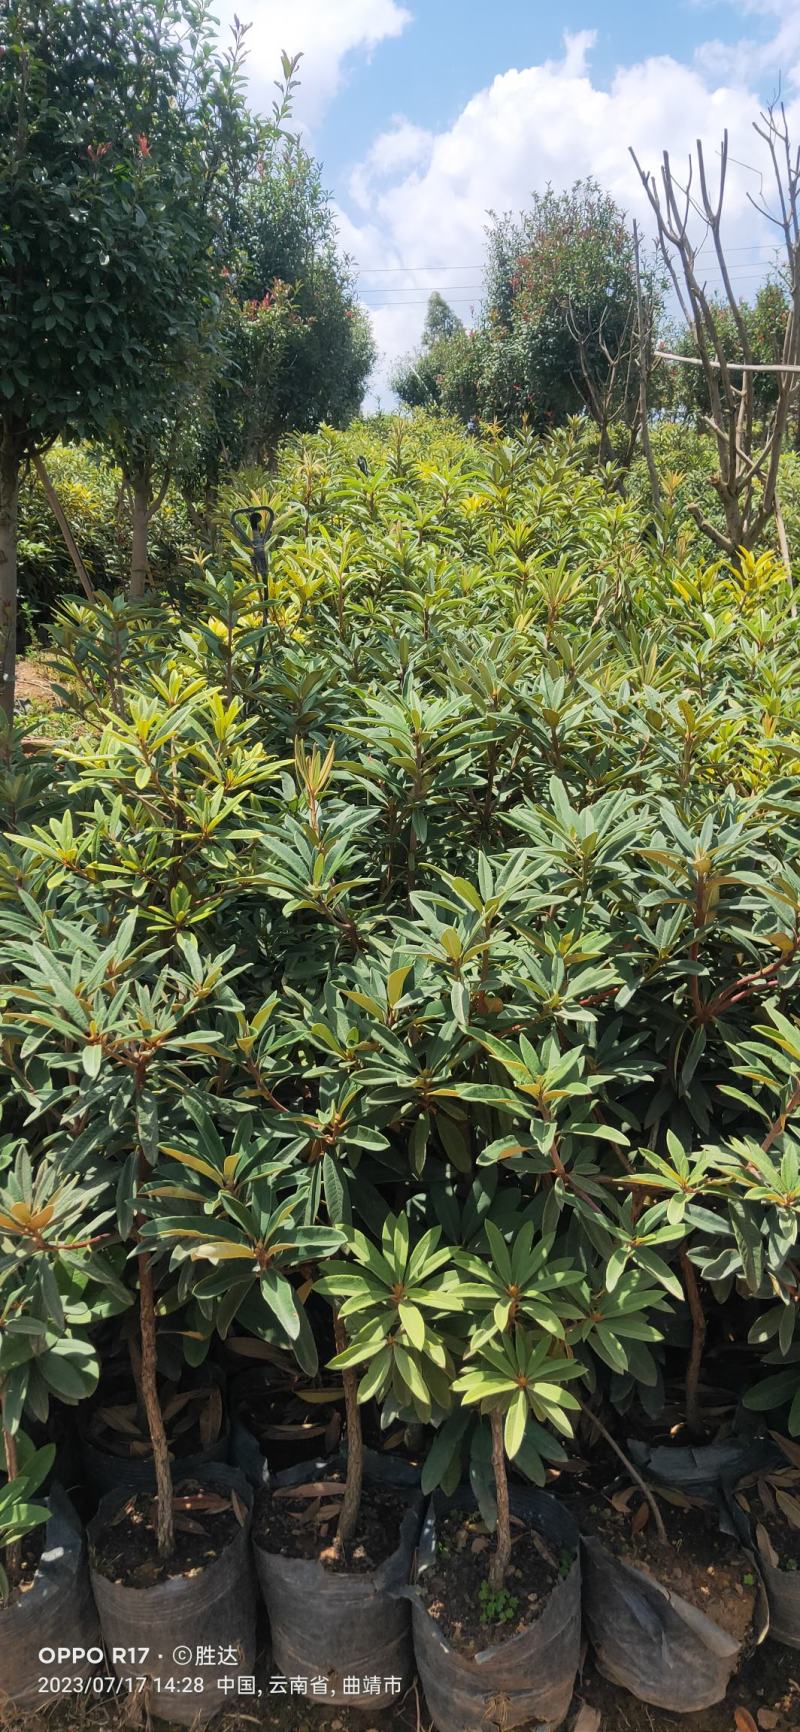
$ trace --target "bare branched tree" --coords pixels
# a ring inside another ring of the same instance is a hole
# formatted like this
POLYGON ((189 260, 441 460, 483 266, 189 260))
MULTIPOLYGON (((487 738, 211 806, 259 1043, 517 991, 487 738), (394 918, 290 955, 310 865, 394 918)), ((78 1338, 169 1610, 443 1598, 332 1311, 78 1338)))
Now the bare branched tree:
POLYGON ((784 104, 775 102, 754 123, 755 132, 766 143, 772 167, 773 203, 762 190, 749 202, 780 231, 784 256, 783 277, 789 304, 777 397, 766 423, 759 424, 754 413, 754 372, 759 360, 752 353, 746 322, 733 288, 721 232, 729 153, 727 131, 723 137, 717 189, 712 197, 702 143, 697 143, 697 192, 694 188, 691 158, 685 186, 676 181, 667 151, 662 158, 661 188, 631 152, 656 220, 659 247, 685 319, 694 334, 711 410, 702 419, 715 440, 719 470, 710 478, 723 508, 724 530, 711 522, 697 503, 689 504, 688 511, 716 547, 733 560, 741 549, 752 550, 771 519, 781 520, 777 498, 778 467, 795 390, 794 368, 800 364, 800 151, 792 146, 784 104), (711 296, 697 271, 698 252, 710 235, 724 290, 722 298, 711 296), (727 356, 719 309, 727 302, 741 349, 741 367, 736 367, 727 356), (689 235, 697 217, 702 231, 694 238, 689 235))
POLYGON ((628 448, 622 459, 623 467, 629 467, 637 440, 639 421, 639 397, 636 379, 636 333, 635 304, 631 302, 624 325, 610 337, 607 310, 592 324, 569 303, 566 313, 567 326, 576 346, 580 371, 569 375, 599 431, 599 456, 602 463, 614 462, 614 450, 610 435, 612 424, 623 423, 628 435, 628 448))
POLYGON ((637 222, 633 222, 633 235, 636 293, 636 355, 639 392, 638 411, 642 448, 647 465, 653 511, 658 514, 661 506, 662 488, 653 453, 650 435, 648 389, 655 362, 655 299, 653 293, 645 294, 642 279, 640 237, 637 222))

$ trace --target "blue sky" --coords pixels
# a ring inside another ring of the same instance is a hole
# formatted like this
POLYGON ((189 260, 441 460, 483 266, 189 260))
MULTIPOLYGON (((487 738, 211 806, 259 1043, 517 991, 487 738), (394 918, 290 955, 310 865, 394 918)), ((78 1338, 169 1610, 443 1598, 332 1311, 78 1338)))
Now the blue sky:
MULTIPOLYGON (((475 91, 507 68, 528 66, 559 56, 565 30, 573 34, 586 30, 597 32, 591 64, 595 82, 607 85, 619 63, 632 63, 651 55, 673 55, 685 61, 712 36, 731 46, 742 36, 742 14, 730 5, 668 4, 660 7, 637 0, 607 0, 602 7, 585 0, 547 6, 532 0, 424 0, 407 8, 412 17, 400 36, 383 41, 370 56, 351 54, 341 94, 331 105, 317 131, 315 144, 334 186, 368 149, 371 139, 385 127, 387 115, 398 110, 425 129, 450 126, 475 91)), ((760 20, 760 35, 765 36, 770 20, 760 20)))
POLYGON ((381 355, 369 400, 387 401, 392 363, 418 341, 430 288, 441 290, 468 324, 480 306, 483 233, 488 209, 520 209, 533 191, 593 173, 647 229, 649 212, 627 148, 632 144, 646 167, 657 168, 664 147, 682 164, 701 135, 711 161, 725 127, 731 140, 727 233, 739 293, 752 293, 772 258, 773 234, 747 201, 763 163, 751 124, 780 81, 798 134, 800 130, 800 0, 688 0, 660 7, 647 0, 564 0, 547 6, 535 0, 312 0, 220 0, 221 22, 235 11, 250 21, 252 100, 267 106, 282 49, 303 52, 296 112, 309 148, 320 157, 336 207, 342 246, 358 261, 360 293, 371 314, 381 355))

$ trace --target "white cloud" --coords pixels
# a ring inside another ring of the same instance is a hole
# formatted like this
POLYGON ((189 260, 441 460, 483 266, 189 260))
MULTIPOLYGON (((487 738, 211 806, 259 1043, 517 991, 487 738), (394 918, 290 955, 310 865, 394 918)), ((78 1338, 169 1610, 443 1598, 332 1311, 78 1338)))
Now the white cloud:
POLYGON ((391 128, 378 136, 367 155, 352 173, 349 190, 351 198, 360 208, 368 210, 374 193, 379 184, 403 171, 420 170, 428 163, 435 138, 434 134, 409 122, 400 115, 393 118, 391 128))
MULTIPOLYGON (((650 232, 653 221, 628 148, 632 144, 644 167, 658 172, 665 145, 676 169, 682 169, 699 133, 703 138, 709 172, 714 175, 722 132, 729 129, 731 156, 746 164, 763 163, 763 148, 751 129, 760 107, 765 61, 747 63, 743 55, 714 68, 710 52, 687 64, 665 55, 618 69, 607 87, 593 81, 590 64, 593 32, 566 37, 562 59, 502 73, 469 100, 450 128, 433 136, 399 118, 375 142, 350 179, 351 214, 340 213, 347 250, 359 261, 365 304, 372 307, 377 341, 383 353, 372 389, 385 400, 392 361, 417 343, 424 317, 426 290, 439 287, 469 324, 471 301, 479 301, 476 273, 455 268, 482 259, 487 211, 523 208, 533 190, 568 187, 575 179, 592 175, 650 232)), ((742 295, 752 291, 774 245, 774 232, 754 211, 746 194, 759 188, 751 170, 731 161, 726 194, 726 238, 735 264, 734 281, 742 295)), ((778 0, 759 0, 779 22, 773 52, 781 54, 794 17, 778 0)), ((711 254, 706 261, 710 285, 719 279, 711 254)), ((800 103, 794 102, 795 135, 800 129, 800 103)))
POLYGON ((250 24, 248 69, 252 103, 266 111, 272 106, 274 80, 280 76, 280 51, 303 54, 294 110, 296 120, 313 130, 339 90, 345 78, 348 58, 355 53, 370 55, 382 42, 398 36, 411 21, 411 12, 397 0, 221 0, 218 12, 224 41, 235 14, 250 24))

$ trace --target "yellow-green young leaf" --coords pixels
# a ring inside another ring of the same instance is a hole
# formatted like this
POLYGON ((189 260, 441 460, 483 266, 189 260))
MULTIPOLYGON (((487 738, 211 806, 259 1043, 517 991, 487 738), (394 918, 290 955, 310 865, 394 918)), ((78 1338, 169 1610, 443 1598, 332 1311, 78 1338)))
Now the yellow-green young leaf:
POLYGON ((251 1020, 250 1027, 255 1034, 259 1033, 275 1006, 277 999, 273 996, 262 1004, 251 1020))
POLYGON ((399 1303, 399 1316, 413 1346, 421 1350, 425 1340, 425 1323, 423 1315, 415 1305, 407 1303, 399 1303))
POLYGON ((99 1043, 85 1045, 82 1051, 82 1060, 83 1068, 87 1076, 93 1079, 97 1077, 102 1063, 102 1048, 99 1043))
POLYGON ((392 969, 388 975, 387 986, 387 1002, 390 1008, 394 1009, 402 995, 406 979, 411 970, 411 964, 392 969))
POLYGON ((528 1412, 528 1406, 525 1390, 519 1389, 506 1415, 504 1431, 504 1442, 507 1455, 512 1459, 516 1456, 523 1443, 528 1412))
POLYGON ((383 1008, 378 1001, 368 994, 355 990, 348 990, 344 995, 378 1020, 383 1022, 384 1016, 383 1008))
POLYGON ((247 1260, 255 1265, 255 1256, 252 1248, 244 1245, 236 1245, 229 1243, 211 1243, 199 1246, 191 1252, 192 1258, 205 1258, 213 1262, 224 1260, 247 1260))
POLYGON ((482 905, 481 898, 473 885, 463 878, 455 876, 448 879, 452 888, 471 908, 477 912, 481 911, 482 905))
POLYGON ((222 1187, 224 1183, 224 1174, 202 1158, 170 1145, 161 1145, 163 1153, 167 1154, 181 1164, 212 1180, 217 1185, 222 1187))

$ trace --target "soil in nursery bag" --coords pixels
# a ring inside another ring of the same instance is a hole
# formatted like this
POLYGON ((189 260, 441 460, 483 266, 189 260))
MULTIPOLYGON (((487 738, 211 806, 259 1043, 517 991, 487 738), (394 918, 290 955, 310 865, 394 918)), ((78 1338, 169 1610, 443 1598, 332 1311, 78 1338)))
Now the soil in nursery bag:
POLYGON ((264 1550, 286 1557, 320 1560, 329 1571, 364 1574, 376 1571, 398 1547, 402 1526, 408 1511, 408 1496, 389 1486, 369 1485, 364 1488, 357 1527, 341 1556, 331 1555, 344 1489, 344 1470, 337 1468, 321 1479, 305 1478, 295 1487, 284 1485, 262 1493, 257 1502, 254 1518, 254 1539, 264 1550))
POLYGON ((108 1525, 95 1528, 92 1549, 92 1567, 107 1580, 133 1587, 149 1587, 175 1576, 188 1576, 204 1568, 218 1558, 235 1537, 241 1525, 244 1508, 235 1492, 227 1497, 195 1481, 180 1481, 175 1488, 175 1550, 167 1563, 158 1559, 155 1536, 156 1502, 149 1493, 132 1494, 109 1519, 108 1525), (238 1517, 232 1499, 240 1505, 238 1517))
POLYGON ((377 1461, 368 1452, 358 1527, 340 1560, 332 1549, 344 1490, 344 1465, 340 1460, 302 1464, 283 1473, 258 1494, 254 1530, 254 1551, 257 1573, 270 1621, 274 1673, 309 1680, 324 1679, 326 1701, 344 1705, 352 1702, 352 1678, 371 1678, 369 1708, 380 1708, 410 1686, 414 1670, 408 1605, 400 1593, 408 1580, 421 1519, 421 1499, 413 1473, 402 1464, 377 1461))
POLYGON ((736 1540, 720 1530, 718 1512, 703 1506, 676 1507, 662 1497, 659 1502, 669 1543, 660 1545, 652 1513, 638 1488, 627 1487, 607 1497, 573 1495, 569 1503, 581 1526, 583 1539, 585 1623, 600 1672, 646 1702, 681 1713, 704 1709, 721 1700, 740 1661, 764 1634, 763 1592, 755 1567, 736 1540))
MULTIPOLYGON (((800 1670, 792 1653, 767 1639, 732 1679, 724 1699, 713 1706, 679 1715, 640 1701, 601 1676, 590 1658, 584 1667, 576 1691, 572 1714, 581 1701, 601 1716, 595 1732, 755 1732, 800 1732, 800 1670)), ((573 1732, 572 1715, 565 1722, 564 1732, 573 1732)))
POLYGON ((756 1582, 751 1566, 738 1544, 720 1529, 716 1515, 702 1508, 678 1509, 660 1499, 659 1505, 669 1545, 661 1545, 649 1507, 636 1487, 618 1494, 619 1508, 609 1501, 593 1504, 584 1517, 586 1535, 593 1534, 620 1560, 629 1563, 657 1580, 711 1618, 739 1644, 744 1643, 752 1627, 756 1598, 756 1582))
POLYGON ((45 1543, 45 1526, 40 1526, 28 1533, 21 1542, 21 1554, 20 1565, 15 1580, 3 1605, 8 1606, 17 1603, 33 1585, 45 1543))
POLYGON ((558 1581, 569 1572, 576 1552, 566 1547, 559 1553, 518 1517, 512 1518, 512 1555, 503 1594, 493 1597, 488 1586, 487 1573, 494 1542, 480 1516, 454 1512, 437 1522, 436 1564, 418 1580, 421 1602, 450 1645, 469 1659, 485 1647, 513 1639, 538 1619, 558 1581))
POLYGON ((91 1578, 105 1643, 118 1677, 131 1680, 145 1710, 180 1724, 202 1724, 228 1702, 240 1676, 254 1673, 256 1608, 249 1545, 252 1492, 243 1475, 221 1464, 209 1466, 200 1480, 175 1482, 175 1551, 166 1565, 157 1556, 154 1500, 148 1493, 108 1493, 89 1527, 91 1578))
POLYGON ((412 1604, 415 1655, 429 1713, 437 1732, 486 1732, 492 1728, 555 1727, 565 1718, 571 1699, 580 1655, 581 1627, 581 1573, 578 1527, 556 1500, 544 1493, 513 1488, 510 1495, 515 1539, 504 1591, 495 1598, 487 1587, 492 1540, 478 1517, 474 1499, 466 1491, 449 1498, 435 1497, 428 1510, 419 1545, 416 1581, 407 1591, 412 1604))
POLYGON ((40 1660, 42 1650, 65 1648, 70 1652, 68 1672, 78 1683, 91 1677, 102 1659, 97 1617, 90 1589, 83 1530, 71 1502, 60 1488, 54 1486, 46 1501, 51 1513, 47 1524, 30 1534, 23 1546, 23 1572, 8 1604, 0 1608, 0 1726, 8 1724, 13 1707, 28 1712, 52 1703, 47 1687, 42 1688, 42 1675, 63 1669, 40 1660))

